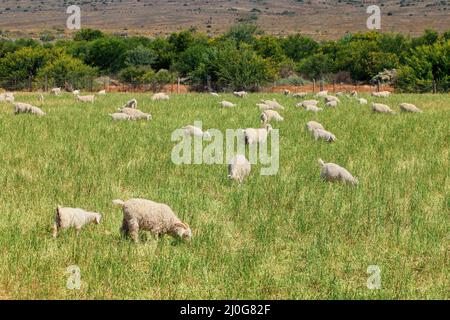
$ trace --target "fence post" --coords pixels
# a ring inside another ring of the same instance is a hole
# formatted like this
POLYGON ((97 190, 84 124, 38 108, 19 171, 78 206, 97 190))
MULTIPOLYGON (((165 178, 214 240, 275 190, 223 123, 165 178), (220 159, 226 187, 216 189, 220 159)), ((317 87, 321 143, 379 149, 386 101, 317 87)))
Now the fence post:
POLYGON ((337 81, 333 80, 333 93, 336 93, 336 82, 337 81))
POLYGON ((94 79, 90 78, 89 86, 90 90, 90 92, 93 92, 93 80, 94 79))
POLYGON ((433 94, 436 94, 437 92, 437 85, 435 80, 433 80, 433 94))
POLYGON ((207 75, 207 86, 208 92, 211 92, 211 79, 210 75, 207 75))
POLYGON ((177 79, 177 94, 180 94, 180 86, 181 80, 179 76, 177 79))
POLYGON ((29 91, 32 92, 32 77, 30 74, 29 79, 29 91))
POLYGON ((380 82, 378 79, 377 84, 377 92, 380 92, 380 82))
POLYGON ((324 91, 324 81, 322 78, 320 81, 320 91, 324 91))
POLYGON ((316 81, 317 80, 313 79, 313 93, 315 93, 316 81))

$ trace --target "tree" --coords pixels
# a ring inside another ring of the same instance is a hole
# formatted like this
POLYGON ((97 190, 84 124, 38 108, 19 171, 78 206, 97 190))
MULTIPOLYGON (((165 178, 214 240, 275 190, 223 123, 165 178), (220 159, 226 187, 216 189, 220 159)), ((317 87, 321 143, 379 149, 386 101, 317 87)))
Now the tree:
POLYGON ((15 41, 10 40, 0 39, 0 58, 4 57, 7 53, 12 53, 20 49, 25 47, 34 48, 40 47, 39 43, 36 41, 32 39, 19 39, 15 41))
POLYGON ((156 53, 157 57, 156 62, 152 65, 153 69, 157 70, 164 69, 170 69, 176 57, 175 50, 174 46, 166 39, 161 37, 157 37, 151 44, 150 48, 156 53))
POLYGON ((416 48, 411 51, 409 56, 406 60, 406 64, 400 67, 398 74, 398 80, 396 86, 399 90, 407 92, 428 92, 432 90, 433 80, 440 91, 445 91, 450 89, 450 40, 445 42, 437 42, 430 46, 424 45, 416 48))
POLYGON ((259 56, 249 46, 242 46, 241 48, 237 48, 229 44, 224 47, 219 49, 213 61, 217 82, 220 87, 227 87, 234 90, 251 90, 272 80, 275 79, 276 71, 271 66, 268 61, 259 56))
POLYGON ((237 24, 239 25, 232 26, 228 32, 224 36, 224 40, 230 40, 234 41, 237 47, 239 47, 243 44, 247 44, 251 45, 254 43, 256 36, 264 34, 256 25, 250 24, 237 24))
POLYGON ((80 60, 67 55, 68 54, 62 54, 54 60, 48 62, 39 72, 39 78, 43 79, 47 75, 47 78, 54 86, 61 87, 65 86, 66 82, 70 82, 74 86, 78 88, 88 87, 88 78, 93 77, 97 75, 97 71, 96 69, 86 65, 80 60))
POLYGON ((82 29, 75 34, 74 39, 76 41, 92 41, 104 37, 104 35, 100 30, 96 30, 88 28, 86 29, 82 29))
POLYGON ((298 71, 312 79, 322 79, 328 74, 332 72, 333 64, 332 60, 328 54, 318 53, 314 55, 305 59, 299 64, 298 71))
POLYGON ((190 47, 194 40, 193 34, 189 31, 184 31, 177 33, 173 33, 169 36, 168 41, 172 46, 173 47, 175 52, 179 53, 183 52, 190 47))
POLYGON ((143 78, 143 82, 151 85, 153 91, 155 92, 162 89, 165 85, 169 84, 174 82, 176 78, 176 75, 164 69, 160 69, 157 73, 151 72, 145 74, 143 78))
POLYGON ((291 35, 281 41, 281 46, 286 56, 290 58, 296 62, 298 62, 307 57, 317 53, 317 49, 319 48, 319 44, 311 38, 302 36, 298 34, 294 35, 291 35))
POLYGON ((207 63, 208 57, 208 46, 204 44, 198 44, 193 46, 192 46, 179 55, 177 60, 174 64, 174 69, 178 71, 182 76, 186 76, 195 70, 203 63, 207 63))
POLYGON ((262 36, 254 40, 253 46, 256 52, 262 57, 266 59, 270 59, 276 63, 280 63, 286 59, 280 43, 279 39, 273 36, 262 36))
POLYGON ((40 47, 35 48, 25 47, 13 52, 7 53, 0 61, 0 77, 11 80, 15 79, 18 80, 24 80, 36 76, 40 68, 42 68, 49 61, 62 53, 59 51, 54 51, 40 47))
POLYGON ((151 68, 143 66, 128 66, 120 71, 118 75, 120 81, 136 86, 142 83, 144 83, 144 76, 148 73, 153 71, 151 68))
POLYGON ((128 66, 149 66, 153 65, 156 61, 157 57, 156 53, 152 50, 141 45, 140 45, 135 48, 130 50, 125 53, 125 64, 128 66))
POLYGON ((425 45, 432 45, 438 41, 439 39, 439 35, 437 31, 427 29, 424 34, 423 36, 413 39, 412 43, 413 47, 417 47, 425 45))
POLYGON ((94 67, 98 67, 103 72, 115 73, 125 67, 125 58, 126 48, 125 44, 122 39, 114 37, 105 37, 93 41, 89 43, 85 58, 84 57, 84 62, 94 67))

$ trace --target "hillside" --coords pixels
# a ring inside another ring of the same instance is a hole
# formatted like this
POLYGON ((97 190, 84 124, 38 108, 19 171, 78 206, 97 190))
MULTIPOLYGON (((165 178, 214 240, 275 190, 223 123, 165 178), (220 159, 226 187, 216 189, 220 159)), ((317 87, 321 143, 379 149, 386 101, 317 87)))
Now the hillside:
POLYGON ((22 33, 38 33, 44 30, 64 30, 67 17, 66 8, 72 4, 80 4, 82 11, 82 26, 98 28, 114 32, 125 32, 131 34, 146 34, 151 35, 164 34, 192 27, 213 34, 221 33, 231 25, 240 22, 255 22, 267 32, 275 34, 284 34, 301 31, 316 38, 337 38, 348 32, 366 31, 366 22, 368 16, 365 9, 371 4, 379 4, 382 9, 382 30, 386 32, 392 31, 415 35, 422 33, 424 29, 430 28, 441 31, 450 29, 450 1, 414 1, 410 0, 388 1, 363 1, 341 0, 324 1, 282 0, 275 1, 255 0, 238 0, 234 1, 224 0, 139 0, 121 1, 115 0, 89 1, 62 1, 0 0, 0 29, 22 33))

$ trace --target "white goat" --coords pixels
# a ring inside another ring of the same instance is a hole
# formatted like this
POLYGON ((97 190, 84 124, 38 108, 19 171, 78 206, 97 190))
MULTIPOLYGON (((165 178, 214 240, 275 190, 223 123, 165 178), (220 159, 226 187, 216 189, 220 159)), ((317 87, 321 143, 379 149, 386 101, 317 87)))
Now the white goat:
POLYGON ((50 92, 52 92, 50 93, 56 96, 59 96, 61 93, 61 88, 52 88, 50 92))
POLYGON ((92 103, 93 105, 95 98, 95 96, 94 95, 90 95, 84 96, 77 95, 76 97, 78 101, 82 102, 83 103, 92 103))
POLYGON ((235 106, 237 105, 227 101, 223 101, 219 103, 224 108, 230 108, 237 107, 235 106))
POLYGON ((232 180, 238 181, 242 183, 244 179, 250 175, 251 171, 251 165, 244 155, 237 155, 229 162, 228 169, 228 178, 232 180))
POLYGON ((404 112, 420 113, 424 112, 416 106, 412 104, 408 103, 401 103, 400 106, 400 110, 404 112))
POLYGON ((128 108, 137 109, 138 105, 138 103, 136 99, 135 98, 131 100, 130 100, 123 106, 121 107, 124 108, 128 108))
POLYGON ((241 91, 237 92, 233 92, 233 95, 239 98, 244 98, 246 97, 248 93, 244 91, 241 91))
POLYGON ((129 115, 125 113, 116 113, 112 114, 109 114, 113 121, 125 121, 132 120, 132 117, 129 115))
POLYGON ((84 225, 92 223, 99 224, 101 220, 101 214, 94 212, 89 212, 82 209, 76 208, 65 208, 58 206, 56 210, 55 222, 53 226, 53 237, 57 238, 58 229, 66 229, 72 227, 76 229, 77 237, 84 225))
POLYGON ((320 129, 325 130, 322 124, 319 123, 315 121, 309 121, 306 125, 307 130, 312 133, 315 131, 313 130, 320 129))
POLYGON ((313 106, 317 106, 319 102, 320 101, 314 100, 306 100, 302 102, 296 104, 296 107, 302 107, 313 106))
POLYGON ((273 120, 279 122, 284 121, 284 119, 277 111, 273 110, 266 110, 261 114, 260 118, 262 122, 262 123, 266 124, 273 120))
POLYGON ((326 97, 328 95, 328 91, 326 89, 325 91, 321 91, 316 94, 316 97, 326 97))
POLYGON ((270 109, 275 110, 284 110, 285 108, 274 99, 272 100, 261 100, 262 103, 270 107, 270 109))
POLYGON ((308 95, 307 94, 306 92, 300 92, 302 93, 297 93, 293 94, 293 97, 296 98, 304 98, 308 95))
POLYGON ((382 91, 380 92, 372 92, 372 96, 377 97, 386 98, 390 96, 391 94, 391 92, 387 91, 382 91))
POLYGON ((395 114, 395 112, 394 111, 390 109, 390 107, 384 104, 374 103, 372 103, 372 110, 377 113, 382 113, 395 114))
POLYGON ((313 131, 313 134, 316 141, 320 139, 324 140, 328 142, 334 142, 337 140, 335 136, 330 132, 323 129, 318 128, 313 131))
POLYGON ((157 93, 153 95, 151 99, 153 101, 168 100, 171 98, 165 93, 157 93))
POLYGON ((352 184, 350 185, 356 186, 359 184, 358 180, 346 169, 336 164, 332 163, 326 163, 321 159, 319 159, 319 163, 322 169, 321 174, 322 179, 327 180, 325 181, 333 182, 337 181, 352 184))
POLYGON ((152 115, 150 114, 145 113, 140 110, 131 108, 120 108, 118 111, 125 114, 129 115, 131 118, 131 120, 145 120, 149 121, 152 120, 152 115))
POLYGON ((338 102, 336 101, 329 101, 331 102, 327 102, 326 105, 328 107, 333 108, 337 108, 338 106, 338 102))
POLYGON ((184 130, 185 136, 198 137, 209 139, 211 138, 211 137, 210 133, 199 128, 195 126, 189 125, 182 128, 184 130))
POLYGON ((367 99, 361 98, 359 98, 358 101, 361 105, 367 105, 368 103, 367 99))
POLYGON ((258 143, 261 144, 266 142, 269 134, 273 129, 271 125, 269 124, 268 124, 263 127, 265 128, 256 129, 252 128, 248 128, 244 130, 245 143, 250 145, 258 143))
POLYGON ((318 106, 311 105, 307 105, 304 107, 306 111, 314 112, 315 113, 321 112, 324 110, 321 108, 316 107, 318 106))
POLYGON ((188 224, 182 222, 168 205, 154 202, 149 200, 141 199, 132 199, 127 201, 118 200, 114 200, 113 204, 122 207, 123 213, 123 223, 120 231, 124 235, 130 235, 134 242, 138 242, 139 238, 138 234, 140 230, 145 230, 150 232, 159 237, 167 234, 183 240, 190 240, 192 237, 192 231, 188 224))

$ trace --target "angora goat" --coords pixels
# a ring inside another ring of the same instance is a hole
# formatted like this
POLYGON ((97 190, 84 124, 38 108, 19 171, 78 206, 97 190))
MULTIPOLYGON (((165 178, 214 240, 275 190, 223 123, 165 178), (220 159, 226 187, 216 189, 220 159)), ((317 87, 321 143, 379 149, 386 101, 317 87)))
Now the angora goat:
POLYGON ((94 212, 89 212, 82 209, 76 208, 65 208, 58 206, 56 210, 55 222, 53 228, 53 237, 57 238, 58 229, 66 229, 71 227, 75 228, 78 236, 84 225, 92 223, 99 224, 101 220, 101 214, 94 212))
POLYGON ((356 186, 359 184, 358 180, 346 169, 336 164, 332 163, 326 163, 321 159, 319 159, 319 163, 322 168, 321 172, 321 176, 324 180, 328 181, 333 182, 337 181, 347 183, 356 186))
POLYGON ((251 171, 251 165, 244 155, 236 155, 231 161, 228 167, 228 178, 232 180, 238 181, 242 183, 244 179, 250 175, 251 171))
POLYGON ((122 207, 124 217, 121 229, 121 233, 125 235, 130 235, 135 242, 138 242, 138 236, 139 230, 144 230, 149 231, 155 235, 160 237, 166 234, 185 240, 189 240, 192 236, 192 232, 188 224, 182 222, 168 205, 154 202, 149 200, 141 199, 132 199, 127 201, 118 200, 114 200, 112 204, 122 207))

